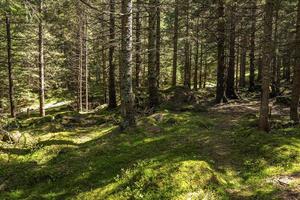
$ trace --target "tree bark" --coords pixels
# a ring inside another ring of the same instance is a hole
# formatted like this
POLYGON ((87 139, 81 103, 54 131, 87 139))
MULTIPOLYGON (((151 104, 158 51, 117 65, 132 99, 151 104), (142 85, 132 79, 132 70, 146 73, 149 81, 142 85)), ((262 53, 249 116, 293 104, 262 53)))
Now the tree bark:
POLYGON ((250 45, 250 55, 249 53, 250 61, 250 68, 249 85, 249 91, 252 92, 254 91, 255 87, 255 44, 256 26, 256 14, 257 4, 256 0, 254 0, 252 1, 251 10, 251 28, 250 45))
POLYGON ((298 111, 300 95, 300 0, 298 0, 297 19, 296 38, 295 44, 296 50, 295 48, 296 60, 296 64, 294 67, 293 87, 292 90, 291 106, 290 110, 291 120, 292 120, 297 123, 299 123, 299 115, 298 111))
MULTIPOLYGON (((199 48, 200 44, 199 39, 200 41, 199 33, 200 29, 199 31, 199 19, 197 19, 196 26, 195 31, 196 29, 196 37, 195 54, 195 58, 193 59, 195 59, 194 63, 195 61, 194 74, 194 90, 197 91, 198 89, 198 77, 199 61, 199 48)), ((201 88, 201 83, 202 79, 201 74, 201 62, 200 64, 200 70, 199 74, 200 80, 200 86, 201 88)))
POLYGON ((82 77, 83 69, 83 31, 82 13, 81 13, 82 11, 79 6, 77 11, 78 13, 78 36, 79 34, 78 43, 79 52, 78 59, 78 81, 78 93, 77 97, 78 105, 78 111, 81 112, 83 111, 83 94, 82 96, 83 90, 83 75, 82 77))
POLYGON ((160 0, 156 0, 157 11, 156 16, 157 14, 156 18, 157 22, 156 20, 156 64, 157 82, 157 86, 159 89, 160 81, 160 59, 161 41, 161 17, 160 4, 160 0))
POLYGON ((122 112, 123 119, 122 128, 132 127, 136 125, 135 117, 134 104, 134 98, 132 82, 132 69, 133 65, 132 60, 132 33, 133 35, 132 26, 132 0, 122 0, 121 11, 122 15, 122 19, 121 23, 122 31, 121 52, 122 54, 121 59, 122 57, 121 68, 121 90, 122 112))
POLYGON ((224 0, 218 0, 218 12, 218 18, 217 37, 217 44, 218 58, 217 77, 217 82, 216 99, 216 103, 221 103, 222 101, 226 101, 225 94, 225 28, 224 9, 224 0))
MULTIPOLYGON (((241 41, 241 48, 240 65, 240 78, 239 83, 240 87, 245 87, 246 85, 246 64, 247 48, 247 43, 248 43, 247 39, 246 30, 244 30, 243 33, 241 41)), ((242 27, 245 28, 245 26, 242 27)))
POLYGON ((235 15, 235 9, 233 5, 231 5, 230 10, 230 22, 229 49, 229 63, 227 81, 226 93, 226 97, 230 99, 236 99, 238 98, 235 91, 235 48, 236 34, 235 15))
POLYGON ((85 70, 85 110, 88 111, 89 109, 89 65, 89 60, 88 55, 89 57, 88 44, 88 38, 89 40, 88 33, 88 17, 86 12, 85 14, 85 28, 84 32, 85 48, 85 58, 84 62, 85 70))
POLYGON ((45 116, 45 75, 44 56, 44 36, 43 17, 43 0, 40 0, 39 3, 39 24, 38 39, 39 59, 39 64, 38 62, 39 70, 39 104, 40 104, 39 108, 40 116, 43 117, 45 116))
POLYGON ((140 77, 141 79, 141 65, 142 61, 141 56, 141 25, 142 27, 141 18, 141 0, 137 0, 136 5, 137 12, 136 13, 136 44, 135 48, 136 50, 135 57, 136 61, 135 70, 135 85, 136 89, 139 89, 141 86, 140 77))
POLYGON ((190 27, 189 23, 190 23, 189 15, 189 11, 190 7, 189 2, 191 0, 188 0, 186 3, 186 15, 185 28, 186 26, 185 35, 185 42, 184 49, 185 55, 184 72, 184 86, 188 88, 191 88, 191 71, 190 54, 190 48, 191 50, 190 41, 190 36, 189 31, 190 33, 190 27))
POLYGON ((10 17, 10 13, 6 13, 6 30, 7 36, 6 34, 7 44, 7 61, 8 73, 9 89, 9 93, 10 109, 10 113, 12 118, 15 118, 16 116, 15 108, 14 89, 13 75, 12 66, 12 48, 11 39, 12 41, 11 34, 11 28, 10 17))
POLYGON ((270 82, 270 70, 272 62, 273 51, 272 32, 273 10, 274 4, 273 0, 266 0, 266 2, 264 6, 264 20, 263 27, 264 25, 263 42, 263 56, 262 81, 262 88, 261 103, 260 110, 259 129, 266 132, 270 131, 269 114, 270 109, 269 106, 269 102, 270 88, 269 90, 270 82))
POLYGON ((156 0, 149 0, 149 7, 150 5, 149 12, 149 23, 148 50, 148 72, 149 92, 149 106, 151 107, 155 107, 157 106, 159 102, 158 83, 157 71, 156 66, 156 27, 157 29, 156 23, 157 21, 156 16, 157 18, 156 0))
POLYGON ((174 17, 174 28, 173 45, 173 60, 172 77, 172 85, 173 87, 176 86, 177 78, 177 70, 178 52, 178 38, 179 20, 179 9, 178 0, 175 0, 175 4, 174 17))
POLYGON ((109 37, 110 41, 109 54, 109 78, 108 76, 109 82, 109 101, 108 106, 111 110, 112 109, 117 107, 116 97, 115 70, 115 61, 114 57, 115 47, 115 6, 115 0, 110 0, 109 3, 110 17, 109 22, 110 20, 110 24, 109 33, 110 33, 109 37))
POLYGON ((277 79, 278 79, 277 68, 278 64, 277 66, 278 59, 277 61, 278 49, 278 21, 279 9, 277 3, 276 4, 275 16, 274 25, 274 34, 273 49, 272 66, 272 89, 271 93, 272 97, 274 97, 278 96, 279 92, 279 87, 277 79))

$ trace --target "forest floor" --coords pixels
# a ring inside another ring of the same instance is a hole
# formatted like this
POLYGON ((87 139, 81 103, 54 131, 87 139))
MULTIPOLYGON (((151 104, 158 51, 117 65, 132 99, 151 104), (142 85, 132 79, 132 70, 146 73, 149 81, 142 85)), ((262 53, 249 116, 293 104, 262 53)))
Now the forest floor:
POLYGON ((288 121, 288 111, 286 107, 274 103, 272 110, 273 131, 267 134, 257 131, 256 125, 259 105, 258 101, 249 101, 245 100, 217 106, 208 106, 195 112, 195 110, 174 111, 162 109, 154 114, 138 118, 138 127, 121 133, 116 126, 119 116, 117 112, 109 112, 104 109, 91 113, 79 114, 67 111, 67 107, 52 108, 48 112, 49 116, 44 118, 35 117, 19 119, 18 126, 18 132, 12 128, 12 132, 16 132, 22 136, 18 144, 8 144, 0 141, 0 199, 144 199, 175 199, 284 199, 288 200, 300 199, 300 127, 291 127, 288 121))

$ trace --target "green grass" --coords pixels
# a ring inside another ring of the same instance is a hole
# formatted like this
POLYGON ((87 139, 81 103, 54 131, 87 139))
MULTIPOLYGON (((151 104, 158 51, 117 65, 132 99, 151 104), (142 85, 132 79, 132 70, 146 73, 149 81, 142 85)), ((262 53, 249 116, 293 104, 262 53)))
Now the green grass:
MULTIPOLYGON (((30 136, 26 144, 14 145, 0 144, 0 183, 6 183, 0 194, 0 199, 128 199, 242 199, 276 199, 280 193, 280 188, 268 180, 279 175, 289 175, 300 171, 300 128, 288 128, 276 130, 269 134, 258 132, 253 126, 254 116, 234 117, 222 114, 196 113, 191 112, 173 113, 166 110, 159 113, 161 120, 157 121, 155 116, 151 116, 140 119, 138 128, 129 130, 125 132, 119 132, 113 121, 106 111, 94 114, 89 113, 80 115, 82 122, 66 126, 57 114, 74 116, 75 114, 58 110, 51 112, 50 121, 37 118, 19 120, 22 125, 21 132, 30 136), (84 123, 85 120, 96 120, 100 123, 93 125, 84 123)), ((119 119, 116 113, 114 118, 119 119)))

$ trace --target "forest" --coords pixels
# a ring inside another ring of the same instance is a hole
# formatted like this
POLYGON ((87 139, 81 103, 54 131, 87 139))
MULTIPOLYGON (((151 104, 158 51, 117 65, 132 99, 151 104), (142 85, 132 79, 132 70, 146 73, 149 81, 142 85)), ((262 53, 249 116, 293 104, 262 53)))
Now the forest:
POLYGON ((125 200, 268 200, 274 199, 300 200, 300 124, 299 111, 300 89, 300 0, 0 0, 0 200, 28 200, 50 199, 125 200))

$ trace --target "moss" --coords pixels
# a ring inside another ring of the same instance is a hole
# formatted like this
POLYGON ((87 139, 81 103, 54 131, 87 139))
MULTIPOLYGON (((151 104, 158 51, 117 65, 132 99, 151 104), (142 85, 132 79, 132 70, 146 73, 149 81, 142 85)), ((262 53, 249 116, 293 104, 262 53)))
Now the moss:
POLYGON ((175 113, 163 110, 159 112, 159 119, 156 115, 143 118, 139 122, 139 127, 123 132, 115 131, 114 119, 120 119, 117 112, 111 113, 107 111, 83 114, 71 113, 64 113, 60 109, 57 113, 53 113, 54 119, 48 122, 38 118, 32 118, 26 121, 21 119, 21 123, 32 123, 44 121, 38 125, 31 126, 21 129, 22 133, 30 134, 33 142, 28 146, 0 144, 0 180, 6 180, 6 189, 0 192, 0 199, 177 199, 268 199, 275 198, 280 192, 277 186, 267 181, 272 177, 284 174, 292 174, 300 171, 300 129, 296 127, 280 127, 271 134, 265 134, 258 131, 251 125, 257 116, 242 116, 237 119, 221 114, 216 114, 187 112, 175 113), (64 116, 73 117, 80 116, 81 121, 90 122, 84 127, 79 123, 75 123, 68 129, 62 125, 61 120, 64 116), (148 131, 149 125, 162 128, 154 134, 148 131))

